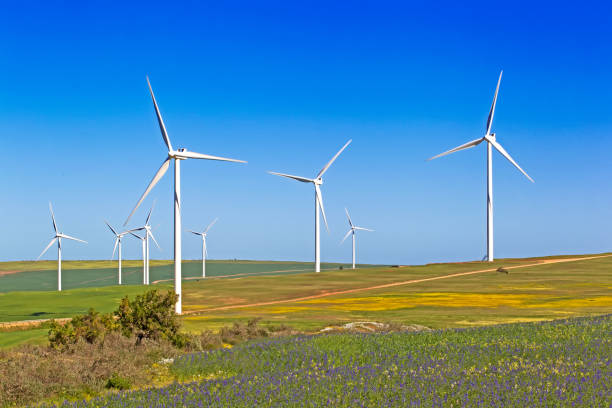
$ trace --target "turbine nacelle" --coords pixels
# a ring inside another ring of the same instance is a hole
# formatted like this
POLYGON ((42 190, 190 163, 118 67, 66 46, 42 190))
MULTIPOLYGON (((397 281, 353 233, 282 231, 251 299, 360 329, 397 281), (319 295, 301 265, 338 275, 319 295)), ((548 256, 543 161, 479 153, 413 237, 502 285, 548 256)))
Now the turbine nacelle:
POLYGON ((185 160, 189 157, 186 157, 182 154, 185 153, 188 151, 186 148, 180 148, 177 150, 169 150, 168 155, 169 159, 170 158, 181 160, 185 160))

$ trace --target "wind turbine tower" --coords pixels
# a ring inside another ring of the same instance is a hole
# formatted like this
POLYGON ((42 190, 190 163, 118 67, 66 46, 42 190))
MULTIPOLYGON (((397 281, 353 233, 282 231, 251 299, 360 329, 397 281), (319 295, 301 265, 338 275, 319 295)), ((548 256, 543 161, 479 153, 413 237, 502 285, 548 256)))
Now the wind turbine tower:
POLYGON ((534 181, 515 161, 496 140, 496 134, 491 132, 492 123, 496 105, 497 98, 503 71, 501 71, 499 77, 493 100, 486 124, 485 135, 481 138, 469 142, 428 159, 431 160, 462 150, 474 147, 484 141, 487 141, 487 237, 487 252, 486 259, 491 263, 494 259, 493 220, 493 181, 492 158, 492 149, 493 147, 532 182, 534 181))
POLYGON ((175 307, 176 314, 182 314, 182 274, 181 267, 182 255, 181 251, 182 247, 181 242, 181 206, 180 161, 188 159, 200 159, 247 163, 241 160, 232 159, 191 152, 184 148, 180 148, 176 150, 173 148, 149 81, 147 76, 147 82, 162 136, 168 150, 167 155, 163 162, 125 222, 126 225, 136 210, 152 189, 166 173, 172 160, 174 163, 174 193, 173 197, 174 205, 174 280, 175 293, 179 296, 175 307))
POLYGON ((49 208, 51 215, 53 227, 55 232, 54 236, 47 246, 41 253, 37 259, 37 260, 41 258, 48 249, 57 241, 58 255, 58 267, 57 271, 58 281, 58 291, 62 291, 62 285, 61 264, 62 260, 61 253, 62 246, 60 241, 65 238, 65 239, 72 240, 80 242, 87 243, 87 242, 67 235, 59 232, 56 221, 54 215, 51 203, 49 203, 49 208))
POLYGON ((189 231, 194 234, 201 236, 202 240, 202 277, 205 278, 206 276, 206 261, 207 249, 206 242, 207 234, 209 230, 216 222, 218 218, 215 218, 206 228, 203 232, 189 231))
POLYGON ((320 272, 320 221, 319 214, 321 211, 328 233, 329 230, 323 204, 322 194, 320 188, 323 183, 322 177, 336 159, 353 140, 349 140, 332 158, 322 169, 314 179, 308 178, 281 173, 273 172, 268 172, 271 174, 296 180, 305 183, 311 183, 314 185, 315 193, 315 272, 320 272))
POLYGON ((355 239, 356 231, 359 230, 373 232, 374 230, 369 229, 357 226, 353 224, 348 211, 345 207, 345 210, 348 220, 350 228, 349 230, 340 243, 341 244, 347 239, 349 235, 352 235, 352 269, 355 269, 356 259, 356 246, 355 239))

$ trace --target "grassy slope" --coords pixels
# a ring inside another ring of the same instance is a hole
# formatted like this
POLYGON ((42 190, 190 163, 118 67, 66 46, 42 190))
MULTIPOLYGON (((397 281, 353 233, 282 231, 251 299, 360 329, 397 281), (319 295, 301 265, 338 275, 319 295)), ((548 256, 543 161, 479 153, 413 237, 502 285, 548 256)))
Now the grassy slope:
MULTIPOLYGON (((393 321, 424 324, 433 327, 458 327, 499 322, 523 321, 612 312, 610 293, 612 286, 612 258, 597 259, 510 270, 509 275, 494 272, 336 296, 309 301, 208 312, 184 318, 186 330, 196 331, 206 328, 211 329, 253 317, 262 317, 265 321, 284 323, 306 330, 318 329, 327 324, 361 320, 393 321)), ((327 292, 492 268, 534 263, 534 259, 497 260, 494 264, 475 262, 471 263, 443 264, 397 268, 378 267, 358 270, 326 271, 319 273, 297 273, 276 275, 188 281, 184 283, 184 311, 204 310, 215 307, 294 298, 327 292)), ((102 288, 78 289, 58 292, 29 292, 0 294, 0 321, 9 321, 50 317, 65 317, 84 312, 91 306, 103 312, 115 308, 120 298, 126 294, 133 296, 146 288, 139 286, 110 286, 102 288)), ((228 271, 260 271, 265 267, 258 263, 235 265, 233 270, 227 262, 228 271)), ((13 333, 0 333, 0 346, 7 342, 3 337, 20 337, 13 333)), ((171 288, 170 282, 155 286, 171 288)), ((40 338, 40 331, 33 334, 32 339, 40 338)))
MULTIPOLYGON (((612 257, 509 270, 509 274, 493 272, 433 281, 291 303, 208 312, 197 316, 188 316, 184 319, 187 329, 195 331, 204 328, 214 328, 251 317, 261 317, 266 321, 288 324, 306 330, 319 329, 322 325, 361 320, 393 321, 420 324, 437 328, 549 319, 564 317, 612 312, 612 257)), ((489 269, 491 265, 482 263, 444 264, 402 268, 380 268, 364 271, 340 271, 282 277, 271 277, 233 281, 231 286, 226 281, 210 282, 205 286, 191 285, 185 288, 186 310, 202 309, 223 304, 237 304, 279 299, 287 299, 337 289, 364 287, 389 282, 424 278, 474 270, 489 269)), ((499 260, 494 265, 530 264, 534 260, 499 260)))

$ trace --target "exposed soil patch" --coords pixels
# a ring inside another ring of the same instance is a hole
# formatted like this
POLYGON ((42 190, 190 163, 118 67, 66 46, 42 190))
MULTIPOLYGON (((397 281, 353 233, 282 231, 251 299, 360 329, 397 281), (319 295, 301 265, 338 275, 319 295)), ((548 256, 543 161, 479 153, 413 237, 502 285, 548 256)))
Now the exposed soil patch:
POLYGON ((18 273, 24 271, 16 270, 9 270, 7 271, 0 271, 0 277, 3 276, 18 273))
MULTIPOLYGON (((5 322, 0 322, 0 329, 4 329, 21 328, 19 329, 28 328, 32 328, 37 327, 44 323, 49 321, 51 319, 40 319, 38 320, 27 320, 23 321, 5 322)), ((58 321, 56 322, 63 323, 68 321, 72 318, 59 318, 54 320, 58 321)))

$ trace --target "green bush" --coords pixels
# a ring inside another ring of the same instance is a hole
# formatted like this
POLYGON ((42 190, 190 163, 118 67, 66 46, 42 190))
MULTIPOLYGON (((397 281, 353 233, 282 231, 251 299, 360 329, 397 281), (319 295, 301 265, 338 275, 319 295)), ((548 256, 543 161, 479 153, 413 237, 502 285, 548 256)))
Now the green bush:
POLYGON ((137 344, 141 344, 144 339, 158 341, 163 340, 171 342, 175 346, 181 348, 185 346, 188 340, 185 335, 179 333, 180 325, 179 317, 173 310, 178 296, 172 292, 163 293, 157 290, 153 290, 137 296, 132 302, 127 296, 122 299, 118 309, 110 314, 100 314, 91 308, 86 315, 76 316, 64 325, 52 320, 48 336, 51 347, 59 349, 82 341, 92 344, 102 341, 109 333, 119 331, 126 337, 134 337, 137 344))
POLYGON ((108 379, 105 387, 108 389, 112 389, 125 390, 131 388, 131 384, 132 385, 130 380, 115 373, 113 373, 113 375, 108 379))
POLYGON ((52 348, 62 348, 80 341, 84 341, 91 344, 103 339, 109 332, 116 331, 117 327, 112 314, 101 314, 90 308, 87 314, 76 316, 68 322, 64 324, 59 323, 55 320, 51 321, 51 326, 49 332, 49 341, 52 348))
POLYGON ((113 313, 117 318, 117 322, 122 333, 127 337, 135 336, 139 345, 144 339, 159 340, 166 340, 178 347, 184 347, 187 338, 179 333, 180 325, 180 321, 178 316, 173 309, 178 297, 172 292, 161 293, 157 290, 153 290, 137 296, 132 302, 127 296, 122 299, 118 309, 113 313))

